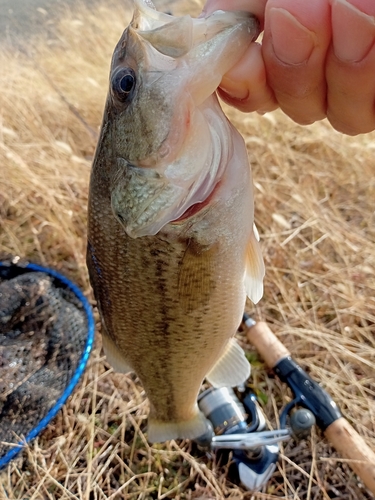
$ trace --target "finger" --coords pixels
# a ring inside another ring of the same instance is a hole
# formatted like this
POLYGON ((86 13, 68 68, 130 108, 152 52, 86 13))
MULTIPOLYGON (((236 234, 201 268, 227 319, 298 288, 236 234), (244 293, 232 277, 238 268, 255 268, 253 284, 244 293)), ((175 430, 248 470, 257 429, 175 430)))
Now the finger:
POLYGON ((350 2, 343 0, 334 0, 332 6, 332 34, 333 46, 327 58, 326 74, 328 87, 327 96, 328 107, 327 116, 332 125, 339 131, 352 135, 368 132, 375 129, 375 1, 354 0, 350 2))
MULTIPOLYGON (((249 48, 239 62, 224 76, 219 89, 219 94, 222 99, 229 104, 243 111, 253 111, 258 110, 262 112, 271 111, 277 107, 273 92, 267 84, 265 69, 260 47, 258 44, 251 44, 249 48)), ((208 0, 204 8, 204 12, 208 14, 218 9, 227 10, 244 10, 252 13, 258 18, 263 28, 264 20, 264 13, 267 0, 208 0)))
POLYGON ((263 58, 261 52, 261 46, 257 43, 252 43, 249 48, 241 59, 224 77, 220 85, 219 94, 224 101, 242 111, 247 112, 255 111, 266 112, 274 110, 278 107, 273 92, 267 84, 266 73, 263 58))
POLYGON ((324 68, 326 54, 330 43, 331 32, 330 23, 330 12, 328 0, 317 0, 313 1, 299 0, 269 0, 266 6, 265 23, 262 51, 265 62, 269 83, 282 110, 295 121, 301 124, 307 124, 326 117, 326 88, 324 68))
POLYGON ((259 21, 263 30, 263 28, 265 7, 267 0, 207 0, 207 1, 203 9, 203 13, 208 15, 217 10, 238 11, 246 11, 251 13, 255 15, 259 21))

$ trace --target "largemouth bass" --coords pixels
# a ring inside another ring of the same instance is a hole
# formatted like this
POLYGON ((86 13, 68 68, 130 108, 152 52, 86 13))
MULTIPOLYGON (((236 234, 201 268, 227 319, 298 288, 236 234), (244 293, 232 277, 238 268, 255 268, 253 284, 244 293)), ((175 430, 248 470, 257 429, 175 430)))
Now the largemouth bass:
POLYGON ((215 386, 235 386, 248 379, 250 367, 242 350, 233 339, 241 320, 247 294, 254 303, 262 297, 264 268, 253 224, 253 195, 250 169, 243 140, 224 115, 214 93, 223 75, 241 57, 258 32, 258 23, 250 14, 218 11, 206 18, 176 17, 157 12, 149 1, 137 0, 133 19, 115 48, 110 69, 110 85, 101 132, 91 174, 88 215, 88 269, 101 316, 103 345, 108 360, 117 372, 135 371, 143 385, 150 403, 148 438, 150 442, 181 438, 195 439, 210 432, 209 424, 197 407, 197 397, 204 377, 215 386))

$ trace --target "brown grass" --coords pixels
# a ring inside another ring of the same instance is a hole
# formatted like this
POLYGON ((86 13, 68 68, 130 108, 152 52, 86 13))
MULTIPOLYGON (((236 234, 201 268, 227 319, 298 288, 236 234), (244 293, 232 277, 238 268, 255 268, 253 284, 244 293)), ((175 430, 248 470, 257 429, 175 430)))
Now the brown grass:
MULTIPOLYGON (((375 133, 349 139, 332 130, 326 122, 307 127, 297 126, 279 112, 263 116, 227 112, 245 137, 254 174, 256 215, 267 270, 264 297, 255 310, 257 317, 265 318, 304 367, 334 396, 348 419, 375 450, 374 362, 375 358, 375 238, 374 221, 375 180, 374 175, 375 133)), ((15 255, 57 268, 77 282, 91 298, 85 263, 86 208, 89 170, 95 144, 92 131, 98 132, 107 86, 107 75, 112 50, 129 17, 129 11, 106 2, 91 11, 82 6, 64 15, 52 40, 30 40, 24 52, 0 51, 1 82, 0 107, 0 257, 15 255)), ((100 353, 100 337, 80 385, 58 416, 30 446, 0 474, 0 499, 136 499, 167 498, 188 499, 233 498, 314 500, 373 498, 316 431, 309 440, 285 445, 277 472, 262 493, 252 495, 227 480, 227 468, 186 442, 149 446, 143 434, 147 413, 147 401, 135 377, 115 375, 100 353)), ((268 419, 275 425, 277 413, 291 396, 253 354, 253 376, 250 383, 263 400, 268 419)))

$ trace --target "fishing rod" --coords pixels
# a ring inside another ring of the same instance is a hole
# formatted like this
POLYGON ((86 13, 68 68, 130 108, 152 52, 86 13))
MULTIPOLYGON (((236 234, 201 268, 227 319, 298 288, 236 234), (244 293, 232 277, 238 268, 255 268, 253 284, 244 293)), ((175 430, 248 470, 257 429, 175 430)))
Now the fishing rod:
MULTIPOLYGON (((375 495, 375 453, 342 415, 338 407, 329 394, 298 365, 287 349, 274 334, 265 322, 256 322, 245 313, 243 320, 244 324, 247 328, 247 338, 260 354, 266 363, 277 375, 282 381, 288 384, 295 396, 294 400, 285 407, 283 419, 293 406, 300 405, 307 409, 314 415, 317 424, 324 433, 327 439, 339 453, 342 457, 348 460, 348 464, 359 477, 370 491, 375 495)), ((280 420, 280 426, 284 423, 280 420)))
POLYGON ((295 398, 282 409, 280 416, 280 428, 275 430, 266 430, 266 420, 254 394, 246 392, 245 388, 238 388, 238 397, 232 388, 209 388, 198 397, 198 406, 212 425, 214 434, 205 442, 198 443, 221 453, 227 450, 231 451, 236 475, 239 480, 248 490, 255 491, 261 489, 270 479, 276 468, 280 450, 279 443, 292 438, 299 439, 306 437, 315 423, 324 433, 327 439, 342 456, 348 460, 351 467, 371 492, 375 494, 375 454, 342 415, 337 405, 328 393, 295 362, 286 348, 272 332, 265 322, 256 322, 245 313, 243 321, 249 341, 254 345, 269 367, 273 369, 277 376, 290 387, 295 398))

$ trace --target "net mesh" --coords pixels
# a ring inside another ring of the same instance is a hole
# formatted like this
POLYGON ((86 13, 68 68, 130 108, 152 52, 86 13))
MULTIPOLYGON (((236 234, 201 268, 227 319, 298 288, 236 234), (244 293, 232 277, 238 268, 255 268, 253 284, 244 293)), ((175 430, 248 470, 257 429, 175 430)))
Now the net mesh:
POLYGON ((28 272, 20 267, 16 273, 13 268, 0 271, 0 457, 6 453, 34 428, 55 404, 66 388, 80 361, 87 337, 88 321, 81 302, 72 290, 58 279, 43 272, 28 272))

